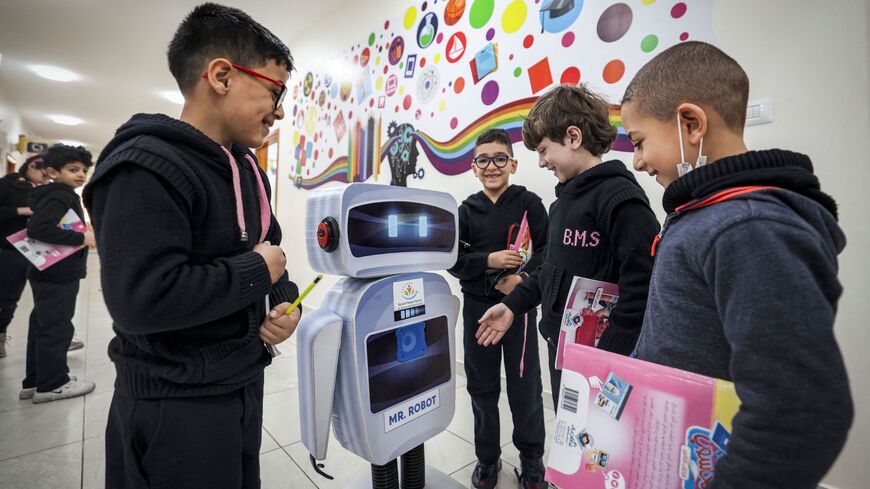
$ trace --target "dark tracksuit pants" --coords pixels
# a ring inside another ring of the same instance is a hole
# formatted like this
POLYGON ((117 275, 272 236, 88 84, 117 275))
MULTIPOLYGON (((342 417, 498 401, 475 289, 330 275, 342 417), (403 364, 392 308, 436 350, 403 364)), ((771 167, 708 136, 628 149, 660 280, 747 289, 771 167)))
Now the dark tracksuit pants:
POLYGON ((259 454, 262 428, 263 380, 262 374, 258 381, 226 394, 196 397, 152 399, 134 399, 116 390, 110 407, 106 432, 106 489, 260 489, 259 454))
MULTIPOLYGON (((3 272, 0 281, 0 334, 6 333, 8 326, 11 322, 26 283, 29 264, 28 260, 16 250, 4 248, 0 248, 0 268, 3 272)), ((0 239, 5 238, 0 235, 0 239)))
POLYGON ((38 392, 49 392, 69 382, 67 360, 67 354, 74 331, 72 320, 74 315, 80 280, 76 280, 54 283, 34 280, 30 281, 34 302, 34 306, 30 316, 27 345, 26 368, 26 376, 22 384, 24 388, 36 387, 38 392))
POLYGON ((464 358, 468 392, 471 396, 474 422, 475 449, 478 460, 485 464, 495 464, 501 455, 501 442, 499 438, 499 411, 498 404, 501 387, 500 378, 502 354, 505 362, 507 393, 514 426, 512 440, 523 459, 534 460, 541 458, 544 452, 545 437, 540 366, 537 338, 536 315, 534 310, 528 314, 523 377, 520 377, 520 361, 523 354, 524 328, 523 316, 516 319, 499 344, 487 347, 479 346, 474 335, 478 328, 478 321, 488 308, 499 302, 464 294, 463 316, 464 320, 464 358))
POLYGON ((555 363, 557 348, 554 344, 547 340, 548 352, 548 363, 550 376, 552 397, 554 410, 558 410, 558 401, 560 390, 562 371, 555 369, 555 363))

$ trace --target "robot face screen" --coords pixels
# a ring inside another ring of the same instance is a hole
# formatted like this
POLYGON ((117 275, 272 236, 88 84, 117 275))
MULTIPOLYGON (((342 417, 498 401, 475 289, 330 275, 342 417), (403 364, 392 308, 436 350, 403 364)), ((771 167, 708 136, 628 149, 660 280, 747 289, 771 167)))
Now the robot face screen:
POLYGON ((356 257, 407 252, 439 252, 450 253, 453 249, 455 241, 455 226, 453 214, 441 208, 416 202, 406 202, 396 201, 365 204, 350 209, 347 222, 347 235, 351 253, 356 257))
POLYGON ((451 373, 448 328, 447 317, 439 316, 424 321, 372 334, 366 340, 367 361, 371 412, 374 414, 429 390, 450 380, 451 373))

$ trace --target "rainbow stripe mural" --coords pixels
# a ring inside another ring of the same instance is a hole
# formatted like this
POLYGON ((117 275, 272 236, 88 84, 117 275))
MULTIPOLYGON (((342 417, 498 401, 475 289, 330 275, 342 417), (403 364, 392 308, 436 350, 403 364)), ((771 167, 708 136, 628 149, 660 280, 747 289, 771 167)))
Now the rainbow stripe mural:
MULTIPOLYGON (((489 129, 498 128, 506 130, 514 143, 522 141, 522 127, 524 119, 538 97, 531 97, 509 103, 482 116, 473 122, 449 141, 441 142, 435 140, 422 131, 417 131, 416 137, 429 161, 440 173, 451 176, 460 174, 470 170, 470 162, 472 157, 475 141, 479 134, 489 129)), ((612 105, 610 111, 610 121, 619 131, 617 138, 612 148, 614 151, 633 152, 633 147, 622 126, 620 106, 612 105)))
MULTIPOLYGON (((448 141, 438 141, 422 131, 416 131, 414 137, 432 165, 438 172, 449 176, 458 175, 470 170, 470 164, 476 139, 482 132, 494 128, 500 128, 507 131, 513 143, 522 142, 522 122, 538 97, 530 97, 506 104, 481 116, 448 141)), ((331 181, 336 181, 346 183, 367 181, 373 174, 377 178, 381 162, 386 159, 393 139, 388 140, 380 147, 378 160, 371 149, 380 145, 381 120, 370 119, 365 127, 357 122, 348 141, 348 153, 351 157, 339 157, 322 173, 313 179, 297 178, 295 186, 306 189, 312 189, 331 181)), ((613 151, 633 153, 633 147, 623 128, 621 116, 621 106, 611 105, 609 116, 611 124, 618 129, 617 137, 612 147, 613 151)))

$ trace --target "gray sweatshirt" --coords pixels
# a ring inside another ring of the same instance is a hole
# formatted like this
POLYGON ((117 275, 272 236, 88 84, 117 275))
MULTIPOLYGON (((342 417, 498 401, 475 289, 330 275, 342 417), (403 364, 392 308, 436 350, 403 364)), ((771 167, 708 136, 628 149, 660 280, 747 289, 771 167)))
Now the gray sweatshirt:
POLYGON ((843 290, 838 280, 837 254, 845 247, 845 237, 836 220, 836 204, 820 191, 807 156, 773 149, 727 158, 696 170, 677 180, 665 192, 665 208, 670 212, 679 205, 724 189, 747 185, 771 185, 779 188, 754 192, 712 206, 670 215, 656 254, 644 323, 636 352, 637 358, 735 382, 741 402, 725 456, 718 461, 710 489, 815 488, 842 449, 854 413, 845 366, 833 332, 837 302, 843 290))

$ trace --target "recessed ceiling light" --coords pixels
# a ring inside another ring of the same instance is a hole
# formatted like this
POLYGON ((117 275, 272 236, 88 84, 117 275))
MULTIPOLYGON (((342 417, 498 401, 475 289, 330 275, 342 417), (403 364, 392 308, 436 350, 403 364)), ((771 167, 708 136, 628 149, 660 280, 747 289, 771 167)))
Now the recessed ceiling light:
POLYGON ((166 91, 161 91, 160 93, 161 97, 175 104, 179 105, 183 105, 185 101, 183 95, 179 91, 173 90, 168 90, 166 91))
POLYGON ((58 140, 57 143, 76 147, 81 146, 85 146, 85 143, 75 140, 58 140))
POLYGON ((61 68, 45 65, 35 65, 30 68, 35 72, 42 77, 50 80, 62 82, 67 82, 76 80, 80 78, 77 74, 61 68))
POLYGON ((83 123, 84 121, 76 117, 65 115, 53 114, 48 116, 50 119, 59 124, 68 125, 78 125, 83 123))

